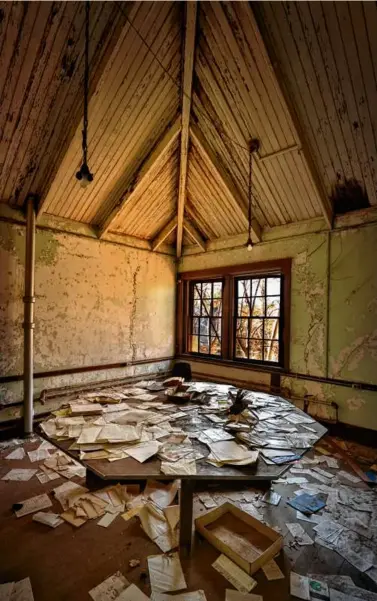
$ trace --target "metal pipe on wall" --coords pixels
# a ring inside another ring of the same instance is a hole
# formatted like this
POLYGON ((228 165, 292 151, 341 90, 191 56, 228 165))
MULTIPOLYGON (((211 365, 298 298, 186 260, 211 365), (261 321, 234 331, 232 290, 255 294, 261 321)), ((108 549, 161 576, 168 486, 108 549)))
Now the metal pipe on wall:
POLYGON ((24 296, 23 300, 24 304, 24 321, 23 325, 24 331, 24 435, 30 435, 33 431, 33 371, 34 339, 33 335, 34 331, 34 307, 35 299, 34 295, 35 255, 35 239, 36 225, 35 196, 28 196, 26 203, 26 231, 25 254, 25 281, 24 296))

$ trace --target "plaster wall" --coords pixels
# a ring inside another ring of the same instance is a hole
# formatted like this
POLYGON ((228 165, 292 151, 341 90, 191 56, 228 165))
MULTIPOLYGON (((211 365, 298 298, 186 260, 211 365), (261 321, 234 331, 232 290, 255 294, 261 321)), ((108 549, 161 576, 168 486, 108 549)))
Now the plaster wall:
MULTIPOLYGON (((88 238, 47 230, 37 229, 36 241, 35 304, 35 373, 62 369, 172 356, 174 352, 175 278, 175 263, 171 257, 88 238)), ((1 337, 0 376, 23 374, 23 306, 25 227, 0 221, 0 333, 1 337)), ((104 372, 92 372, 35 381, 37 394, 39 389, 148 372, 170 367, 165 363, 149 364, 104 372)), ((0 384, 0 402, 7 404, 19 401, 22 397, 21 383, 0 384)))
MULTIPOLYGON (((290 355, 290 371, 308 375, 348 380, 377 385, 377 223, 352 228, 294 236, 255 245, 251 254, 243 247, 206 253, 186 255, 181 261, 179 268, 180 272, 216 267, 258 262, 282 258, 292 258, 290 355)), ((339 405, 339 421, 353 425, 377 429, 377 393, 294 378, 287 376, 282 378, 282 386, 289 395, 300 397, 311 396, 317 400, 329 402, 334 401, 339 405)), ((207 375, 227 377, 256 384, 268 386, 270 378, 269 374, 249 369, 241 369, 196 362, 192 364, 193 370, 207 375)))

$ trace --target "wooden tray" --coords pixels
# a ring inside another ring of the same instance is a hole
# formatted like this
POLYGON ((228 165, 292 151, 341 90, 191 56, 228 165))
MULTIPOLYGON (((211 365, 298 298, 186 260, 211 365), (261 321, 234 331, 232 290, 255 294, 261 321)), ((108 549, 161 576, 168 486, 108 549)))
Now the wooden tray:
POLYGON ((217 508, 196 519, 195 524, 196 530, 221 552, 227 556, 249 574, 253 574, 276 555, 283 547, 283 536, 231 503, 227 502, 217 508))

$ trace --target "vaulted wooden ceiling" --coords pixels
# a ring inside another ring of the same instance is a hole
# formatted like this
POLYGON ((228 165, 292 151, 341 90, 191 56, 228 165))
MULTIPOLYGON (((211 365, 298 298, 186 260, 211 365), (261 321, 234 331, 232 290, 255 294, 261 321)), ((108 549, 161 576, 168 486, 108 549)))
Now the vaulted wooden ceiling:
POLYGON ((90 38, 89 166, 95 180, 84 190, 74 176, 82 161, 81 140, 85 2, 1 2, 0 7, 0 200, 20 208, 30 193, 39 197, 39 215, 45 213, 91 225, 100 237, 110 232, 151 241, 151 248, 158 250, 163 243, 176 244, 179 256, 182 244, 196 244, 204 250, 210 241, 247 232, 249 139, 259 138, 261 145, 253 166, 253 212, 252 235, 255 241, 262 240, 263 229, 322 216, 331 228, 334 199, 340 187, 358 188, 371 206, 377 203, 377 10, 375 2, 95 2, 91 3, 90 38))

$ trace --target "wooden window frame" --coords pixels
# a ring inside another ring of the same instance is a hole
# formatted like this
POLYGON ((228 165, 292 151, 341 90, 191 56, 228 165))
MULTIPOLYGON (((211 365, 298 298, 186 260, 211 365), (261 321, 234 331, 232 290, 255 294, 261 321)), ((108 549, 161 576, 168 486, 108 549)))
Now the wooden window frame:
POLYGON ((289 369, 290 316, 291 266, 291 259, 282 259, 278 260, 186 272, 178 274, 177 308, 176 343, 176 354, 181 357, 218 363, 231 364, 253 369, 284 371, 289 369), (249 360, 234 358, 235 304, 236 300, 235 287, 237 279, 241 277, 259 277, 277 275, 282 276, 282 285, 280 317, 281 339, 279 335, 280 344, 279 363, 249 360), (190 282, 195 281, 221 280, 223 284, 222 328, 222 352, 221 357, 188 352, 190 292, 190 282))
MULTIPOLYGON (((193 310, 194 300, 193 292, 194 286, 198 284, 209 283, 213 284, 218 283, 222 283, 221 308, 221 315, 219 318, 223 324, 223 278, 211 278, 207 280, 203 279, 195 280, 190 280, 188 283, 189 292, 188 293, 188 300, 189 304, 188 309, 188 315, 186 323, 187 328, 186 343, 186 348, 190 347, 189 341, 189 337, 194 334, 191 332, 192 320, 196 317, 200 320, 202 316, 195 316, 193 310)), ((217 355, 209 353, 202 353, 199 351, 186 351, 195 356, 210 358, 222 358, 223 349, 222 346, 222 325, 221 328, 221 332, 219 336, 220 346, 221 351, 220 355, 217 355)), ((200 348, 200 327, 199 325, 198 344, 198 348, 200 348)), ((208 315, 211 329, 211 320, 214 319, 212 315, 208 315)), ((209 348, 210 346, 210 339, 211 337, 209 333, 209 348)), ((215 300, 212 296, 211 301, 215 300)))

